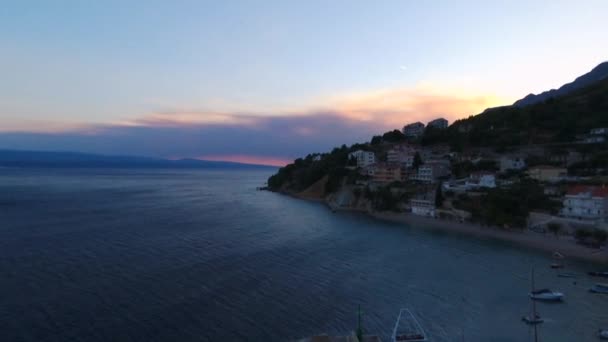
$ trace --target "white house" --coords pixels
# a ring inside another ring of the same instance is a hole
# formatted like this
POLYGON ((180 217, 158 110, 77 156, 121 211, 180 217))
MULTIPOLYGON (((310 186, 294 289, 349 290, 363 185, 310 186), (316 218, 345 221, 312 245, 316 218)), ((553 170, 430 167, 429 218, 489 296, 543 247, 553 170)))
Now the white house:
POLYGON ((434 127, 440 129, 446 129, 448 126, 448 120, 447 120, 443 118, 439 118, 429 122, 427 125, 427 127, 434 127))
POLYGON ((584 140, 584 142, 588 144, 603 143, 607 140, 606 139, 604 136, 600 135, 588 135, 584 140))
POLYGON ((593 128, 595 129, 591 129, 590 132, 591 135, 608 135, 608 128, 593 128))
POLYGON ((425 125, 423 123, 419 122, 414 122, 416 123, 409 124, 403 127, 403 134, 407 137, 417 137, 421 136, 424 132, 425 125))
POLYGON ((480 188, 496 188, 496 179, 494 174, 489 172, 476 172, 471 174, 465 184, 465 187, 469 189, 480 188))
POLYGON ((436 217, 435 194, 433 191, 431 191, 424 193, 420 194, 410 200, 410 205, 412 214, 419 215, 419 216, 436 217))
POLYGON ((576 185, 569 188, 563 200, 563 207, 560 214, 565 217, 581 220, 600 221, 608 221, 608 188, 604 187, 580 185, 576 185))
POLYGON ((358 151, 352 152, 349 155, 349 159, 356 159, 357 166, 362 168, 366 167, 375 163, 375 156, 373 152, 366 151, 360 150, 356 150, 358 151))

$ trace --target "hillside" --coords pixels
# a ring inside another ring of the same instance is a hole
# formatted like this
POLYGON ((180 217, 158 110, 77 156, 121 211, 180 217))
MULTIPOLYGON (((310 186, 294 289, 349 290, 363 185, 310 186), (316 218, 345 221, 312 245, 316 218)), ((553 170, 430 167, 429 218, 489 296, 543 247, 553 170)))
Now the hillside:
POLYGON ((583 88, 608 77, 608 62, 604 62, 597 66, 588 73, 577 78, 572 82, 564 85, 557 89, 548 90, 537 95, 533 94, 530 94, 514 103, 514 106, 521 107, 545 101, 550 98, 566 95, 578 89, 583 88))
MULTIPOLYGON (((515 149, 519 146, 538 144, 571 144, 580 141, 580 136, 588 133, 593 128, 608 127, 608 77, 589 85, 570 92, 566 95, 549 98, 541 102, 524 106, 508 106, 486 109, 483 113, 456 121, 447 129, 439 129, 427 127, 422 137, 409 143, 419 144, 423 148, 439 145, 449 145, 451 151, 456 152, 478 148, 491 148, 497 152, 515 149)), ((347 167, 349 153, 358 150, 374 152, 378 161, 385 161, 387 152, 392 145, 401 143, 407 140, 398 129, 374 137, 368 142, 333 149, 330 153, 311 155, 298 159, 280 170, 268 180, 270 190, 298 193, 306 189, 326 175, 328 180, 325 186, 325 194, 332 193, 347 183, 352 184, 361 176, 347 167)), ((576 148, 596 154, 606 148, 603 144, 579 144, 576 148)), ((603 163, 605 156, 598 159, 590 158, 594 164, 596 159, 603 163)))
POLYGON ((608 127, 608 78, 566 95, 546 100, 542 102, 522 107, 514 106, 508 106, 488 109, 479 115, 456 121, 443 136, 436 137, 435 141, 449 142, 455 145, 488 146, 511 146, 529 144, 535 144, 569 142, 576 140, 576 135, 588 133, 591 128, 608 127))

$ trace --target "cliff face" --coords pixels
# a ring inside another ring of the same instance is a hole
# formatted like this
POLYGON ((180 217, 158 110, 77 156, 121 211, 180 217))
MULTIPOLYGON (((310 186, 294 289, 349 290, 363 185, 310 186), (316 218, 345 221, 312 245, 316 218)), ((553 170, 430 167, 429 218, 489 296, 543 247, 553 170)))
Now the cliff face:
POLYGON ((343 186, 336 192, 329 194, 326 198, 326 202, 330 207, 334 209, 349 210, 367 212, 372 212, 372 205, 371 201, 367 199, 361 194, 356 194, 354 190, 355 188, 351 186, 343 186))

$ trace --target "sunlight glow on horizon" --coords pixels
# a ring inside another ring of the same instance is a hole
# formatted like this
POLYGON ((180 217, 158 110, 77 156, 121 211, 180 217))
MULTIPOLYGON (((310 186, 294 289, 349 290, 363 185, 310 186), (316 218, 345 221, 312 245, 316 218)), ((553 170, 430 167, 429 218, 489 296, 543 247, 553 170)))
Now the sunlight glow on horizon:
POLYGON ((478 114, 488 107, 510 104, 528 94, 559 87, 608 59, 608 44, 600 44, 608 31, 608 2, 603 0, 559 1, 535 1, 515 0, 503 3, 478 0, 423 2, 384 0, 373 2, 324 1, 290 2, 271 0, 260 2, 174 3, 108 0, 102 3, 72 4, 9 2, 0 13, 0 73, 5 81, 0 83, 0 148, 76 149, 111 154, 125 150, 151 156, 260 156, 274 154, 277 164, 304 152, 322 152, 333 144, 354 143, 414 121, 426 122, 440 116, 452 121, 478 114), (237 135, 239 146, 228 138, 237 135), (257 140, 246 140, 250 134, 257 140))
POLYGON ((247 164, 264 165, 282 167, 294 161, 293 160, 273 157, 264 156, 246 155, 208 155, 196 157, 196 159, 211 161, 220 161, 242 163, 247 164))

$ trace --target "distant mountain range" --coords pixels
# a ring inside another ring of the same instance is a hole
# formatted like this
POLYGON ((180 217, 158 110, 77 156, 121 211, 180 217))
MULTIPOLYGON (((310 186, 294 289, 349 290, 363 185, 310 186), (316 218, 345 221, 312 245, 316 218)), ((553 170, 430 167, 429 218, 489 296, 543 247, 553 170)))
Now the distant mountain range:
POLYGON ((572 82, 564 85, 557 89, 548 90, 537 95, 533 94, 530 94, 514 103, 514 106, 521 107, 546 101, 548 99, 569 94, 576 90, 583 88, 608 77, 608 62, 603 62, 587 73, 577 78, 572 82))
POLYGON ((74 152, 57 152, 35 151, 13 150, 0 150, 0 166, 5 167, 59 167, 74 168, 78 167, 85 168, 196 168, 219 169, 253 169, 276 168, 272 166, 248 164, 230 162, 210 161, 194 159, 187 159, 171 160, 165 159, 134 156, 115 156, 91 154, 74 152))

